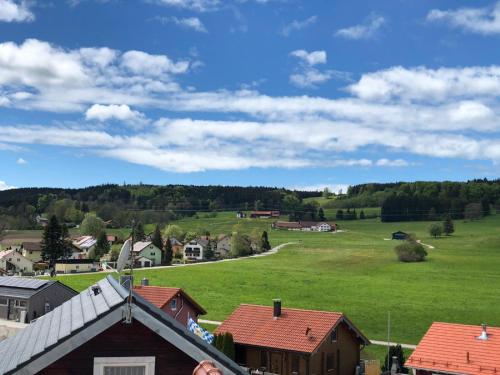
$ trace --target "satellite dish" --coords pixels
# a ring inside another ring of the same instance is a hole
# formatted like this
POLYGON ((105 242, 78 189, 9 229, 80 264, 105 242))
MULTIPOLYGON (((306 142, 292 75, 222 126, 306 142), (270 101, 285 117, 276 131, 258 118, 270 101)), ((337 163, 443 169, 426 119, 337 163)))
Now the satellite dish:
POLYGON ((131 251, 131 240, 129 239, 127 240, 126 240, 121 249, 120 252, 117 262, 116 269, 119 273, 123 270, 129 260, 131 251))

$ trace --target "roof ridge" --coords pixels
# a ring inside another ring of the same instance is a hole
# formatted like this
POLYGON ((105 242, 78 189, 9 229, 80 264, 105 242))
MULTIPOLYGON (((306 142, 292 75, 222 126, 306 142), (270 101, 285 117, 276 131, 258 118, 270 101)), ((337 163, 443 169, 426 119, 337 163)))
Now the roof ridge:
MULTIPOLYGON (((285 307, 281 306, 281 311, 288 310, 300 311, 324 313, 333 314, 345 315, 343 312, 335 311, 318 310, 314 309, 294 308, 292 307, 285 307)), ((273 306, 263 305, 253 304, 243 303, 239 305, 242 306, 248 306, 261 307, 273 309, 273 306)))

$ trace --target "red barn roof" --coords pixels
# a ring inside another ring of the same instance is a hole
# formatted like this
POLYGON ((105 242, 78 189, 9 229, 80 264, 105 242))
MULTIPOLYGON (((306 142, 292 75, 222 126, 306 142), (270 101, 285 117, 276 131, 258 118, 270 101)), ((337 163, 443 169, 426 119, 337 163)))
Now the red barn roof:
POLYGON ((273 316, 273 307, 242 304, 217 328, 216 333, 230 332, 233 336, 235 343, 255 346, 272 348, 307 353, 313 353, 335 327, 343 321, 353 328, 361 339, 368 344, 369 340, 360 333, 347 319, 342 313, 286 308, 282 308, 280 316, 276 320, 273 316))
POLYGON ((415 350, 406 362, 405 366, 413 368, 439 372, 481 375, 487 375, 500 373, 500 327, 487 327, 488 336, 487 340, 478 339, 482 332, 481 326, 434 322, 422 339, 415 350))
POLYGON ((161 309, 172 300, 175 296, 181 295, 192 304, 193 307, 202 315, 206 314, 206 311, 193 299, 185 292, 180 288, 163 287, 153 286, 134 286, 134 292, 144 298, 155 306, 161 309))

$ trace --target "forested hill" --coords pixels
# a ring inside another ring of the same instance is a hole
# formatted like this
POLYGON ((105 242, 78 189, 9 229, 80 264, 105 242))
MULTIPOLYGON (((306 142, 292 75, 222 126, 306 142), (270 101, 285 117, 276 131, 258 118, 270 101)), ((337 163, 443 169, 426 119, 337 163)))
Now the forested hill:
POLYGON ((345 196, 332 202, 331 206, 341 208, 356 207, 382 207, 381 214, 382 221, 399 221, 432 220, 440 219, 445 215, 449 215, 453 218, 475 217, 489 214, 491 207, 500 205, 500 179, 492 180, 483 179, 464 182, 414 182, 410 183, 404 182, 380 184, 376 183, 351 186, 345 196))
POLYGON ((76 189, 48 188, 25 188, 0 191, 0 219, 11 223, 11 228, 29 228, 35 226, 34 219, 38 214, 55 215, 67 222, 79 223, 86 212, 95 211, 102 219, 118 221, 118 226, 128 221, 133 212, 146 222, 165 221, 179 216, 192 215, 200 211, 263 209, 281 209, 284 198, 293 194, 298 199, 318 195, 318 193, 291 191, 283 188, 263 187, 215 186, 171 185, 120 185, 109 184, 76 189))

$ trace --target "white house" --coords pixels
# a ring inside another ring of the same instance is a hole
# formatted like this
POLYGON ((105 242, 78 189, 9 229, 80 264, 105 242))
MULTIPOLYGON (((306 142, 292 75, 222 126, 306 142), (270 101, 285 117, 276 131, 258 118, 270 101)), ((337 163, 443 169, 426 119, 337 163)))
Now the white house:
POLYGON ((328 232, 332 231, 332 226, 329 224, 325 222, 319 222, 312 226, 311 225, 311 230, 315 231, 324 232, 328 232))
POLYGON ((161 265, 162 255, 162 251, 157 247, 149 241, 140 241, 135 243, 134 242, 133 251, 136 263, 140 263, 141 267, 149 267, 161 265))
POLYGON ((204 256, 204 252, 209 244, 208 240, 202 238, 198 238, 190 241, 184 245, 184 259, 195 260, 203 260, 204 256))
POLYGON ((6 272, 10 271, 17 272, 33 272, 33 262, 25 257, 20 253, 14 250, 9 250, 5 251, 0 251, 0 269, 6 272))
POLYGON ((81 236, 72 241, 72 244, 75 249, 73 253, 71 258, 76 259, 88 259, 89 253, 95 249, 97 242, 97 240, 91 236, 81 236))

